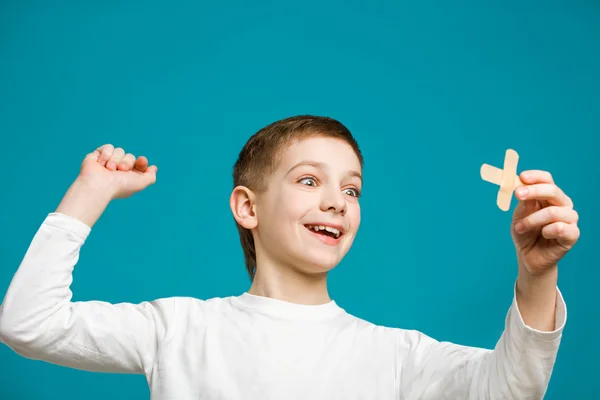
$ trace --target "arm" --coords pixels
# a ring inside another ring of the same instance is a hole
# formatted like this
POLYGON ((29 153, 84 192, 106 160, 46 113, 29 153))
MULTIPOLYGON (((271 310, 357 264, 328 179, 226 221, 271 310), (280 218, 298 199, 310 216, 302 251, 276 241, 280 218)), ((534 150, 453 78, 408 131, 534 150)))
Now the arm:
POLYGON ((519 276, 517 280, 515 294, 516 300, 524 323, 534 329, 542 331, 553 331, 556 325, 557 289, 557 285, 558 267, 554 266, 543 274, 537 275, 530 274, 524 266, 519 266, 519 276))
POLYGON ((493 350, 488 350, 437 342, 423 335, 415 334, 399 341, 399 357, 407 357, 410 363, 415 365, 417 370, 408 370, 401 376, 400 391, 407 394, 407 398, 450 398, 473 399, 541 399, 545 394, 553 369, 566 319, 566 306, 557 285, 558 263, 579 239, 578 214, 574 209, 573 201, 555 184, 550 173, 538 170, 530 170, 522 173, 520 177, 524 185, 515 192, 519 202, 515 209, 511 226, 511 234, 515 244, 518 262, 518 277, 514 289, 513 302, 506 319, 504 332, 493 350))
POLYGON ((152 368, 159 344, 168 333, 169 320, 174 312, 173 299, 167 299, 137 304, 124 303, 115 305, 99 301, 81 302, 71 302, 72 294, 69 287, 72 281, 72 272, 79 259, 80 251, 93 226, 112 198, 112 194, 98 179, 93 186, 89 180, 79 179, 72 184, 55 213, 48 215, 34 237, 19 268, 13 278, 0 309, 0 339, 20 355, 69 367, 93 371, 139 373, 147 373, 152 368))
POLYGON ((515 194, 519 200, 514 212, 511 227, 511 235, 515 245, 518 262, 518 277, 516 291, 516 299, 525 323, 533 328, 543 331, 552 331, 555 325, 556 290, 559 262, 575 244, 579 240, 578 214, 575 210, 573 201, 561 188, 556 185, 550 172, 538 170, 522 172, 520 178, 524 185, 516 190, 515 194))
POLYGON ((554 286, 554 296, 552 304, 556 304, 551 317, 557 324, 548 331, 538 330, 526 324, 516 299, 516 284, 515 296, 506 317, 504 331, 493 350, 459 345, 447 342, 439 342, 417 331, 399 332, 398 355, 401 365, 399 377, 401 399, 440 399, 499 400, 542 399, 548 387, 559 347, 566 319, 566 307, 560 291, 554 286))

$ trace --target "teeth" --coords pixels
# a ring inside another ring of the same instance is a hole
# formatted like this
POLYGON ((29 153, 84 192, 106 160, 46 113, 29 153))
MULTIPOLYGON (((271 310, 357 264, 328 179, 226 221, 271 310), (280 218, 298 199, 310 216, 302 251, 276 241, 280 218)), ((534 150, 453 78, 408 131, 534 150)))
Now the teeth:
POLYGON ((330 232, 334 234, 336 238, 339 237, 339 231, 337 229, 329 227, 326 227, 325 230, 330 232))
POLYGON ((333 233, 336 238, 340 238, 339 237, 341 233, 340 231, 334 228, 326 226, 320 225, 309 225, 309 228, 317 232, 320 230, 325 230, 329 232, 333 233))

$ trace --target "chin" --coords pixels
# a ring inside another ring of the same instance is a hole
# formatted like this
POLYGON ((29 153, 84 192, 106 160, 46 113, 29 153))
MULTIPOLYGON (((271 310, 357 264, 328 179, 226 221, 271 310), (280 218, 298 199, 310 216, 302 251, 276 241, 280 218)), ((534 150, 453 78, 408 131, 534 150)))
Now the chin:
POLYGON ((312 257, 303 257, 302 261, 299 264, 300 268, 299 269, 308 274, 319 274, 326 273, 332 270, 337 267, 341 260, 338 256, 333 257, 332 255, 316 255, 312 257))

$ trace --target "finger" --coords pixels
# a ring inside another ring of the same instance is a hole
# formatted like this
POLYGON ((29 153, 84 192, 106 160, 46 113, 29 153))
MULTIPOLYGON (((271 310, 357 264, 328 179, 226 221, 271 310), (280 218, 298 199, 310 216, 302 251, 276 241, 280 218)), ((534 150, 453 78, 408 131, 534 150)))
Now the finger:
POLYGON ((134 165, 134 169, 141 172, 145 172, 147 170, 148 166, 148 159, 144 156, 140 156, 136 161, 134 165))
POLYGON ((153 165, 147 168, 144 174, 144 178, 145 178, 148 185, 154 184, 156 181, 156 179, 157 167, 153 165))
POLYGON ((142 190, 150 185, 154 184, 156 181, 156 173, 157 169, 156 166, 151 166, 146 169, 146 171, 140 174, 139 175, 137 182, 137 190, 142 190))
POLYGON ((561 222, 569 224, 578 222, 579 218, 578 214, 574 209, 566 207, 548 206, 533 213, 518 221, 515 226, 516 233, 523 233, 557 222, 561 222))
POLYGON ((529 185, 518 188, 515 192, 516 197, 520 200, 537 200, 539 201, 544 200, 553 205, 573 207, 573 202, 559 187, 554 184, 548 183, 537 184, 529 185))
POLYGON ((114 150, 114 146, 110 144, 105 144, 97 149, 100 153, 99 158, 98 156, 98 161, 102 166, 106 166, 107 161, 110 159, 114 150))
POLYGON ((554 180, 550 172, 542 170, 528 170, 520 173, 520 178, 524 184, 545 183, 554 183, 554 180))
POLYGON ((128 171, 132 169, 135 163, 136 159, 134 155, 130 153, 126 153, 123 157, 117 166, 117 169, 123 171, 128 171))
POLYGON ((541 208, 540 203, 536 200, 520 200, 515 208, 513 215, 513 221, 517 221, 535 212, 541 208))
POLYGON ((106 168, 112 170, 116 170, 118 164, 121 160, 125 154, 125 153, 124 149, 119 147, 114 149, 113 153, 110 158, 106 164, 106 168))
POLYGON ((100 151, 101 150, 97 149, 92 152, 87 154, 86 154, 85 158, 88 159, 88 158, 94 160, 94 161, 98 161, 98 157, 100 156, 100 151))
POLYGON ((579 227, 575 224, 570 224, 562 222, 556 222, 546 226, 542 230, 542 236, 547 239, 553 239, 563 246, 569 248, 573 246, 578 240, 580 235, 580 231, 579 227))

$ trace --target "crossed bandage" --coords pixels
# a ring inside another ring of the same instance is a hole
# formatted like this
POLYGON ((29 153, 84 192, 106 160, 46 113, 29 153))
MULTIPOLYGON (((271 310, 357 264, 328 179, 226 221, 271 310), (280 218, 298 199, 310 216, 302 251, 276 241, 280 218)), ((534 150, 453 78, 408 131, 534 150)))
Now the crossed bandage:
POLYGON ((497 206, 503 211, 508 211, 510 207, 512 196, 514 192, 518 187, 523 186, 523 182, 519 178, 517 174, 517 166, 519 157, 516 151, 509 148, 506 152, 504 160, 504 170, 487 164, 482 164, 480 171, 481 178, 486 181, 500 186, 497 197, 497 206))

